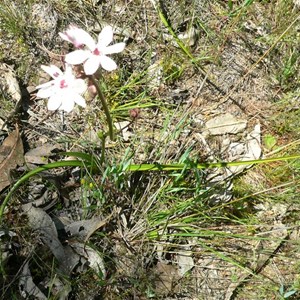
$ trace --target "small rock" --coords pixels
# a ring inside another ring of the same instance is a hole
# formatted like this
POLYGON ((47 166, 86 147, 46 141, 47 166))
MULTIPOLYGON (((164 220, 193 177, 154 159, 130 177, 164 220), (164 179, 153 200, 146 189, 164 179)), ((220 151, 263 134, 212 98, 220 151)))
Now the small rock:
POLYGON ((243 131, 246 127, 247 125, 247 121, 245 120, 240 120, 238 119, 234 116, 228 113, 224 113, 226 114, 218 116, 206 122, 205 126, 207 131, 211 135, 233 134, 236 134, 243 131))

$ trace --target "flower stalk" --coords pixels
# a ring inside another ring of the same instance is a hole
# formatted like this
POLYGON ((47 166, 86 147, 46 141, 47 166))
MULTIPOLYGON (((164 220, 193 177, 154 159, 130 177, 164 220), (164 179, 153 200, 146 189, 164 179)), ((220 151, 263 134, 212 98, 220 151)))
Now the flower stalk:
POLYGON ((113 123, 107 103, 99 85, 97 81, 94 76, 95 75, 89 75, 88 77, 91 81, 95 87, 98 94, 103 107, 104 112, 106 116, 107 121, 109 130, 109 136, 112 141, 116 140, 115 139, 114 131, 113 127, 113 123))

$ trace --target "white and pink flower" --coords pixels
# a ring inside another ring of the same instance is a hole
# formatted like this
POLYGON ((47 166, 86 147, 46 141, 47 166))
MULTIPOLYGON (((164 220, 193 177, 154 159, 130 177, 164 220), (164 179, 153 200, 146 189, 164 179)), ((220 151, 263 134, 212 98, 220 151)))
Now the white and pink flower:
POLYGON ((65 71, 66 72, 62 72, 59 68, 54 65, 47 66, 43 65, 40 67, 54 79, 36 87, 40 90, 37 93, 37 97, 42 98, 49 98, 47 106, 49 110, 63 110, 69 112, 73 110, 75 103, 83 107, 86 107, 85 99, 80 95, 85 92, 87 88, 85 81, 83 79, 79 79, 75 77, 72 71, 72 67, 66 64, 65 71))
POLYGON ((107 55, 109 54, 118 53, 124 50, 126 44, 122 42, 109 46, 109 45, 113 40, 113 30, 111 26, 107 26, 103 28, 98 37, 97 44, 89 34, 83 30, 73 26, 68 29, 65 33, 60 33, 60 36, 64 39, 74 44, 74 46, 78 48, 82 45, 85 45, 87 49, 79 49, 72 52, 66 55, 65 60, 68 64, 75 65, 83 63, 84 70, 86 75, 91 75, 95 73, 100 66, 107 71, 111 71, 116 69, 117 67, 116 63, 109 57, 107 55))

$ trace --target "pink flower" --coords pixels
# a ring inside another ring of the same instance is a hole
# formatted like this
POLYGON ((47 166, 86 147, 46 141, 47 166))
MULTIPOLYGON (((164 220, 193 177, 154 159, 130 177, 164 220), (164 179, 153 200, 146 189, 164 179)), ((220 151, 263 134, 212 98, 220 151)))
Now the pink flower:
POLYGON ((92 37, 85 31, 82 29, 81 29, 74 25, 69 25, 68 29, 64 32, 63 33, 59 32, 60 37, 66 41, 73 43, 73 44, 76 48, 80 48, 84 45, 93 45, 94 41, 92 37))
POLYGON ((97 45, 90 35, 86 31, 83 35, 81 28, 78 32, 79 29, 69 29, 69 34, 62 34, 67 36, 66 40, 71 41, 75 45, 84 44, 88 49, 83 50, 83 49, 76 50, 66 55, 65 60, 68 63, 74 65, 83 63, 84 69, 86 75, 92 75, 98 70, 99 66, 108 71, 116 70, 117 66, 116 64, 107 54, 119 53, 125 49, 125 43, 119 43, 109 46, 113 39, 113 30, 111 26, 105 26, 99 35, 97 45))
POLYGON ((87 87, 83 79, 77 79, 72 72, 72 68, 70 65, 66 65, 66 68, 64 73, 57 67, 54 65, 47 66, 43 65, 40 67, 54 79, 36 87, 40 90, 37 93, 37 97, 42 98, 49 98, 47 106, 49 110, 63 110, 70 113, 74 107, 75 103, 83 107, 86 107, 86 103, 84 98, 80 94, 84 93, 87 87))

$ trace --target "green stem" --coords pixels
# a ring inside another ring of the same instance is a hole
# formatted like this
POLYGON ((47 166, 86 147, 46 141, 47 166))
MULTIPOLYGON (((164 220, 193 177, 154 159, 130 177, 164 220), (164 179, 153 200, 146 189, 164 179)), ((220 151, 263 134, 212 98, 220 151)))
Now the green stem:
POLYGON ((101 137, 101 151, 100 164, 102 165, 104 163, 105 157, 105 143, 106 137, 107 136, 103 135, 101 137))
POLYGON ((109 109, 108 107, 104 96, 97 81, 93 75, 90 75, 89 77, 91 81, 94 85, 95 86, 100 99, 105 113, 109 129, 109 136, 112 141, 116 140, 115 139, 113 127, 113 124, 109 109))

